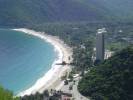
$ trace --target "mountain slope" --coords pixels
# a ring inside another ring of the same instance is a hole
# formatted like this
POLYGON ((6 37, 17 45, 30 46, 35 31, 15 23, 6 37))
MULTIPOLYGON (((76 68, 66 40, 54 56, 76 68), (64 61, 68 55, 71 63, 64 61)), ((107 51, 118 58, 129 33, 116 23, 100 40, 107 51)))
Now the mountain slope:
POLYGON ((104 5, 105 5, 105 8, 109 9, 111 13, 112 11, 117 17, 122 19, 125 20, 133 20, 133 11, 132 13, 133 7, 133 0, 102 0, 104 5))
POLYGON ((112 0, 0 0, 0 25, 19 25, 21 22, 22 26, 24 24, 29 24, 38 23, 64 21, 62 22, 81 21, 103 21, 112 19, 116 18, 125 18, 127 14, 132 20, 132 14, 133 6, 132 8, 133 1, 129 0, 116 0, 118 1, 112 0), (122 16, 123 14, 124 12, 124 16, 122 16))
POLYGON ((15 23, 15 24, 32 23, 52 22, 61 21, 86 21, 86 20, 90 21, 103 20, 107 18, 105 17, 104 16, 106 15, 107 11, 97 5, 92 1, 94 0, 90 0, 89 3, 84 3, 87 1, 75 0, 0 0, 0 24, 7 24, 11 25, 15 23))
POLYGON ((94 100, 133 100, 133 80, 133 49, 132 44, 131 46, 125 49, 124 49, 107 60, 106 60, 101 64, 98 66, 91 68, 91 70, 83 77, 79 83, 79 87, 78 85, 79 90, 83 95, 92 97, 93 99, 94 100))

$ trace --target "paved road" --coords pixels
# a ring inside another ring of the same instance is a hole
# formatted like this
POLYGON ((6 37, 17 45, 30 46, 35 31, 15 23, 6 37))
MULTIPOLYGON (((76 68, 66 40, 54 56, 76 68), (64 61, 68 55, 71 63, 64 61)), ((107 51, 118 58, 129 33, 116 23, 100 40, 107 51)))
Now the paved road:
POLYGON ((80 94, 77 88, 78 84, 78 80, 77 82, 76 80, 75 85, 73 85, 73 96, 75 99, 76 100, 89 100, 89 99, 85 97, 80 94))
POLYGON ((76 81, 74 85, 73 82, 69 82, 69 84, 68 85, 64 85, 61 90, 68 93, 72 93, 73 95, 74 100, 91 100, 85 97, 80 94, 77 88, 78 84, 78 80, 80 79, 76 79, 76 81), (69 90, 69 86, 72 85, 73 83, 73 89, 71 90, 69 90))

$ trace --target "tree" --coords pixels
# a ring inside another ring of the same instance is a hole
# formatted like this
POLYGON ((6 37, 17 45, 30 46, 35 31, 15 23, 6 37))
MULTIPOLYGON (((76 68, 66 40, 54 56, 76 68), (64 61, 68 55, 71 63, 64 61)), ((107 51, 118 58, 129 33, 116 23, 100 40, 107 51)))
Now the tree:
POLYGON ((19 100, 19 98, 15 97, 14 98, 12 92, 9 91, 4 89, 5 88, 0 87, 0 100, 19 100))
POLYGON ((79 90, 83 95, 92 97, 95 100, 133 100, 133 46, 127 48, 122 50, 123 51, 118 52, 113 56, 107 60, 106 60, 101 64, 92 68, 91 68, 90 72, 87 73, 80 81, 78 87, 79 90))

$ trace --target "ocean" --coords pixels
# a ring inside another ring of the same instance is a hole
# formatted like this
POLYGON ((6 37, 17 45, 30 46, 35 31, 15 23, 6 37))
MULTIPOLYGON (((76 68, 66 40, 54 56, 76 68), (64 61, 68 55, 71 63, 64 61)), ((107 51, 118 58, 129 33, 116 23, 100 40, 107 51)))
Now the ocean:
POLYGON ((0 85, 9 90, 13 91, 13 92, 15 95, 29 88, 33 85, 34 85, 37 80, 44 75, 47 71, 51 69, 52 63, 54 62, 57 57, 57 53, 55 52, 54 47, 50 44, 39 38, 31 35, 25 34, 22 32, 15 31, 8 29, 0 29, 0 85))

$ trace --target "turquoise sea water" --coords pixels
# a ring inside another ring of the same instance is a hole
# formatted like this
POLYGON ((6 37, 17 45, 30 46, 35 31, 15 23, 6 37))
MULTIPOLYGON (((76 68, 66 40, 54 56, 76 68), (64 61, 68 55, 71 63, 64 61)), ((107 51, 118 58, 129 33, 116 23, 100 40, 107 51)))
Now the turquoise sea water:
POLYGON ((7 89, 11 90, 16 94, 24 90, 29 88, 31 86, 41 77, 49 70, 57 55, 54 50, 54 47, 50 44, 36 37, 19 32, 7 29, 0 29, 0 84, 6 88, 7 89))

